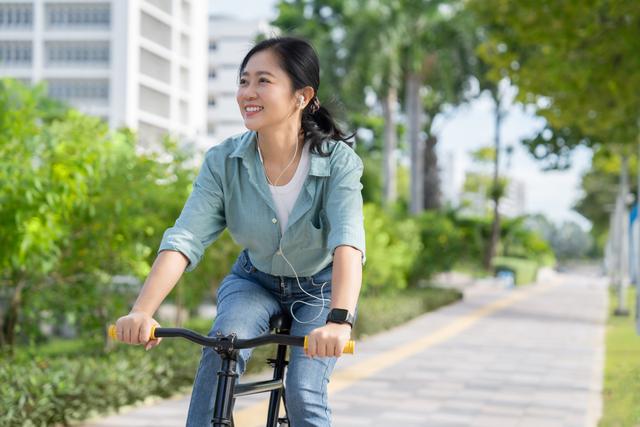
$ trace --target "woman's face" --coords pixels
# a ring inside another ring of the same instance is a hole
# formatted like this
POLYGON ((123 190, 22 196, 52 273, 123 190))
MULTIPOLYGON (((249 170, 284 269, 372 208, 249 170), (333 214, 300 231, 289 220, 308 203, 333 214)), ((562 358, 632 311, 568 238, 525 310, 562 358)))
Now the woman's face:
POLYGON ((248 61, 240 77, 236 98, 246 127, 251 130, 257 131, 273 125, 280 125, 289 121, 300 121, 297 104, 297 98, 292 89, 292 82, 288 75, 281 69, 276 57, 270 50, 264 50, 253 54, 248 61))

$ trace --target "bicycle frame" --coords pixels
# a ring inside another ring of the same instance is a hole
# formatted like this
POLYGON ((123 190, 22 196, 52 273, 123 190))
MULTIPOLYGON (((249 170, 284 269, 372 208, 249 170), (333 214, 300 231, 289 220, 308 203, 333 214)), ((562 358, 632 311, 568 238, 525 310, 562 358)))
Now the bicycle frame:
MULTIPOLYGON (((217 372, 218 381, 212 423, 212 427, 234 426, 233 415, 233 408, 236 397, 260 393, 270 392, 270 397, 267 414, 267 427, 277 427, 279 422, 289 424, 285 408, 285 418, 279 418, 280 400, 284 403, 286 409, 286 402, 284 394, 284 377, 287 364, 286 355, 287 345, 278 344, 276 359, 267 359, 274 369, 273 376, 271 380, 239 384, 235 383, 238 377, 236 368, 237 364, 238 350, 226 351, 217 351, 222 359, 221 369, 217 372)), ((276 331, 281 334, 284 331, 276 331)))
MULTIPOLYGON (((235 334, 224 336, 219 333, 214 337, 204 336, 188 329, 180 328, 152 328, 150 339, 165 337, 181 337, 206 347, 210 347, 219 354, 222 360, 221 370, 216 374, 218 378, 212 423, 212 427, 234 427, 233 408, 236 397, 241 396, 266 392, 270 392, 266 427, 277 427, 279 422, 288 424, 288 417, 279 418, 280 399, 286 404, 284 385, 285 370, 288 363, 286 356, 287 346, 294 346, 306 347, 307 336, 289 336, 290 319, 285 316, 281 315, 273 317, 270 321, 270 330, 277 333, 269 333, 250 339, 237 339, 235 334), (269 380, 242 384, 235 384, 239 375, 237 371, 237 362, 239 350, 255 347, 267 344, 278 344, 276 359, 267 359, 274 369, 273 379, 269 380)), ((343 353, 353 353, 355 344, 351 339, 344 348, 343 353)), ((111 324, 107 333, 112 339, 117 339, 116 326, 111 324)))

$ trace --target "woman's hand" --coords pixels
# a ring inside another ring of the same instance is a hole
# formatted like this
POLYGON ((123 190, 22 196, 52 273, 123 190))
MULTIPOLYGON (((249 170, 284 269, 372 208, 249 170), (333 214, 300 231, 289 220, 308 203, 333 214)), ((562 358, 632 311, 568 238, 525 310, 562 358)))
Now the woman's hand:
POLYGON ((307 341, 307 347, 305 354, 310 357, 318 356, 319 357, 340 357, 346 344, 349 341, 351 333, 351 326, 348 324, 326 323, 328 324, 313 330, 308 336, 307 341))
POLYGON ((122 342, 136 345, 145 344, 145 350, 148 350, 160 344, 162 338, 157 338, 150 341, 151 331, 153 326, 160 326, 159 323, 146 313, 136 311, 132 311, 127 315, 119 318, 116 323, 117 340, 122 342))

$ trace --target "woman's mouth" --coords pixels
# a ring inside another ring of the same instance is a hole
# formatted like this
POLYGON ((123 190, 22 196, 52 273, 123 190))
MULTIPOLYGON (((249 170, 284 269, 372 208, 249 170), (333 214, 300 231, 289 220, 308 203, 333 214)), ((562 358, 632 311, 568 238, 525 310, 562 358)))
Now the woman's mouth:
POLYGON ((247 106, 245 107, 244 108, 245 116, 247 117, 251 117, 257 114, 263 110, 264 108, 260 106, 247 106))

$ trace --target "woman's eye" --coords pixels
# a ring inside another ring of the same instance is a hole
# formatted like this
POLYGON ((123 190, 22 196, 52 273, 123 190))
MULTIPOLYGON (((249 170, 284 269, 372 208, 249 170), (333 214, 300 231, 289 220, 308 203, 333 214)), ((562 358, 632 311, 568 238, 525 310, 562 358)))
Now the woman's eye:
MULTIPOLYGON (((247 81, 245 79, 241 79, 238 84, 242 86, 247 84, 247 81)), ((270 81, 268 79, 262 78, 258 80, 260 81, 258 82, 270 83, 270 81)))

